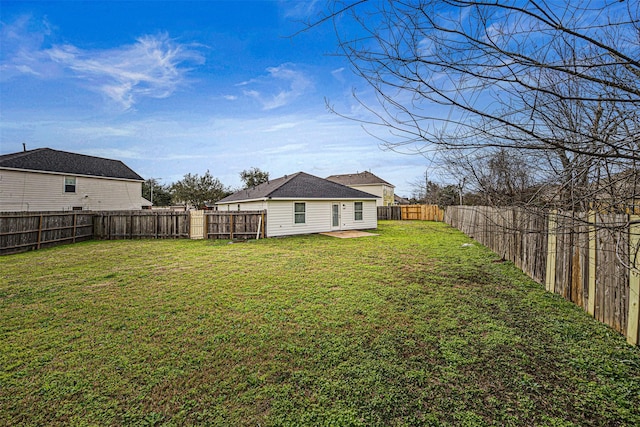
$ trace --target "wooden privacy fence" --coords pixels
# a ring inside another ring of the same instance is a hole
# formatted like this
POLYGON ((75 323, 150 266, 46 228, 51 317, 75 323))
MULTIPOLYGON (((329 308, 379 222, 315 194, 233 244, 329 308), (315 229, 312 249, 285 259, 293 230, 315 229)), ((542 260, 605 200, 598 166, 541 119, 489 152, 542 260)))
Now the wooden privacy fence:
POLYGON ((133 239, 151 238, 156 239, 189 238, 189 212, 158 211, 144 210, 134 211, 113 211, 95 212, 93 217, 94 231, 94 238, 102 240, 133 239))
POLYGON ((436 221, 443 221, 444 217, 444 210, 436 205, 398 205, 394 206, 382 206, 378 207, 378 220, 413 220, 436 221))
POLYGON ((266 233, 265 223, 266 219, 266 211, 201 211, 179 212, 156 212, 143 210, 127 212, 116 211, 112 212, 99 212, 95 214, 95 238, 102 239, 164 238, 221 239, 247 239, 265 237, 266 233))
POLYGON ((83 212, 16 212, 12 213, 0 213, 0 255, 44 248, 66 243, 72 243, 93 239, 93 231, 92 214, 83 212))
POLYGON ((0 213, 0 255, 13 253, 93 239, 105 240, 126 239, 171 239, 183 238, 238 239, 264 238, 266 234, 266 212, 262 211, 238 212, 228 212, 206 211, 186 212, 139 210, 136 211, 68 212, 44 212, 0 213))
POLYGON ((206 238, 217 239, 251 239, 264 238, 266 235, 266 211, 236 211, 232 212, 216 211, 210 211, 205 214, 206 222, 205 220, 206 238))
POLYGON ((640 241, 640 217, 636 216, 594 213, 552 212, 534 211, 515 208, 499 208, 463 206, 447 207, 445 221, 489 248, 505 259, 512 262, 549 291, 556 293, 580 306, 597 319, 625 335, 629 344, 638 345, 638 335, 640 311, 640 278, 638 274, 640 241))
POLYGON ((401 206, 377 206, 377 220, 402 220, 402 213, 401 206))

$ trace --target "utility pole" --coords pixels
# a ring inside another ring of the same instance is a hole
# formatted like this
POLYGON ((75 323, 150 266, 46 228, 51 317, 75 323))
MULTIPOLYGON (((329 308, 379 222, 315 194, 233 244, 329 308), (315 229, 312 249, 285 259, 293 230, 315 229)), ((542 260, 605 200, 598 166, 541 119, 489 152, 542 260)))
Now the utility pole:
POLYGON ((428 169, 425 169, 425 204, 429 203, 427 201, 428 188, 429 184, 428 177, 428 169))

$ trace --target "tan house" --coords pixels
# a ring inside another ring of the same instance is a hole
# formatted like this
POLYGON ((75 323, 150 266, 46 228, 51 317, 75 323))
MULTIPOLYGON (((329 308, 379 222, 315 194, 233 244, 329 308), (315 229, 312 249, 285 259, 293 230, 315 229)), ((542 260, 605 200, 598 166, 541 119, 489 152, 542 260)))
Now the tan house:
POLYGON ((0 155, 0 211, 58 211, 81 210, 136 210, 151 206, 150 202, 142 197, 142 184, 145 180, 121 161, 43 148, 8 154, 0 155))
POLYGON ((219 211, 266 211, 266 235, 269 237, 327 232, 331 231, 377 229, 377 211, 376 202, 377 196, 324 179, 303 172, 299 172, 263 183, 255 187, 241 190, 215 203, 219 211))
POLYGON ((366 171, 364 172, 351 174, 337 175, 333 175, 326 178, 327 180, 341 184, 362 191, 378 196, 377 202, 377 206, 389 206, 394 205, 394 190, 395 186, 387 182, 370 172, 366 171))

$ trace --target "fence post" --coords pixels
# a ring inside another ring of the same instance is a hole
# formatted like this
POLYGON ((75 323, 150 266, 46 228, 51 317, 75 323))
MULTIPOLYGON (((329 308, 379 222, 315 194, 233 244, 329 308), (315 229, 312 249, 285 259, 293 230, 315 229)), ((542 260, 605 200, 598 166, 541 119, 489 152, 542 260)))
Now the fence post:
POLYGON ((546 270, 545 287, 547 291, 555 293, 556 260, 557 242, 557 210, 553 210, 549 212, 548 225, 548 240, 547 257, 546 270))
POLYGON ((589 211, 588 218, 588 298, 588 306, 587 310, 589 314, 595 317, 596 299, 596 273, 597 259, 596 261, 597 247, 596 220, 596 211, 589 211))
POLYGON ((39 217, 38 235, 37 238, 37 249, 40 249, 41 245, 42 227, 43 220, 43 216, 42 213, 39 217))
POLYGON ((627 331, 627 342, 632 345, 638 345, 639 339, 640 307, 640 261, 638 258, 638 253, 640 249, 640 216, 634 215, 629 215, 629 259, 630 263, 629 280, 629 307, 627 331))
POLYGON ((74 243, 76 242, 76 238, 77 220, 77 215, 75 212, 73 215, 73 231, 72 229, 73 234, 72 239, 72 243, 74 243))

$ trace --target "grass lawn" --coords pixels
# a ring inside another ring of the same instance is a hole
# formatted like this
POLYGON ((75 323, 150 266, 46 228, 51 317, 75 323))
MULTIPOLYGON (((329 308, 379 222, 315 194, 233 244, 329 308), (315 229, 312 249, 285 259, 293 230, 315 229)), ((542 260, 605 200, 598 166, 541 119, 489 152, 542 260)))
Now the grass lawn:
POLYGON ((25 425, 402 426, 509 426, 640 426, 640 350, 627 345, 623 337, 589 317, 585 312, 528 279, 511 264, 496 262, 497 256, 471 240, 442 223, 382 221, 375 237, 344 239, 313 235, 230 244, 226 241, 157 240, 88 242, 0 258, 0 425, 25 425))

